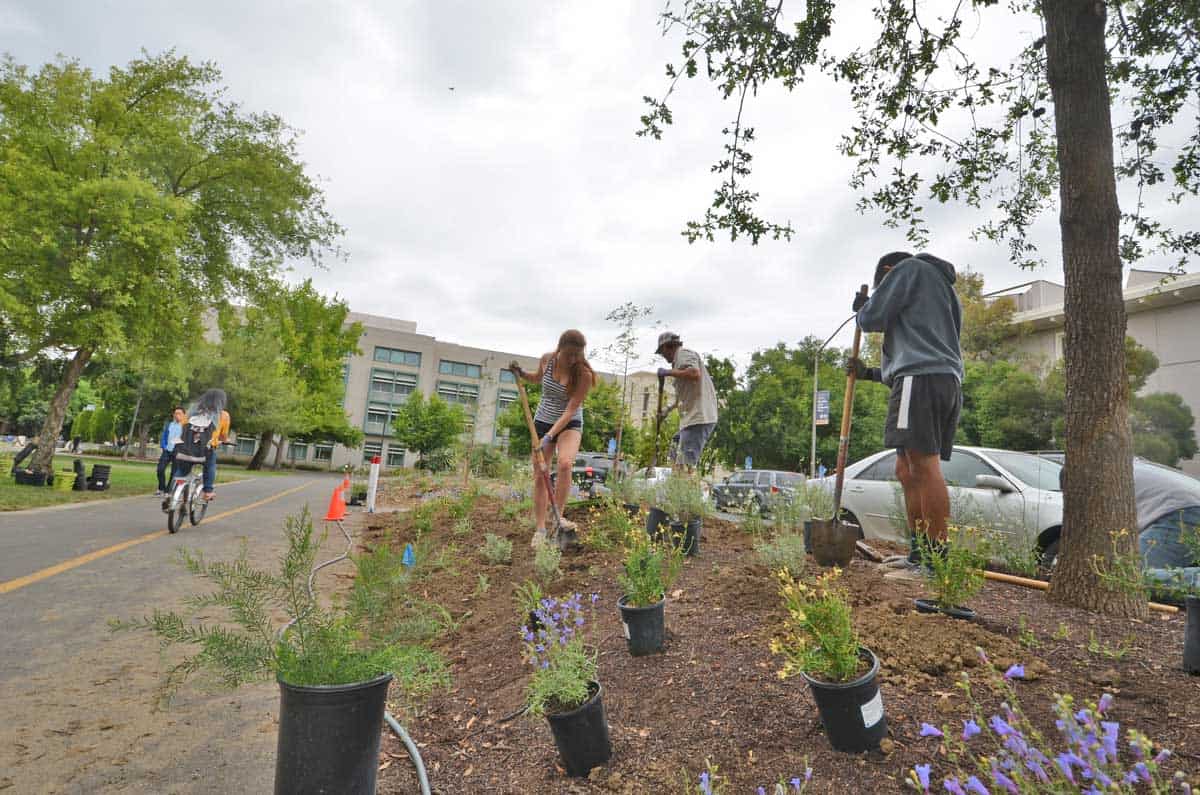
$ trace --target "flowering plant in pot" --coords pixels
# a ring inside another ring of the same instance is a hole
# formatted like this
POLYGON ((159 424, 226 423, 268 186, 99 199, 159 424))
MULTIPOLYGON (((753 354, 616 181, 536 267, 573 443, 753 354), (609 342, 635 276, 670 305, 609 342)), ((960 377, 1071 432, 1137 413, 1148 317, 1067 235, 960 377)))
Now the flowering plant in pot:
POLYGON ((799 673, 808 682, 829 741, 835 750, 853 752, 875 749, 887 731, 878 683, 879 661, 871 650, 861 645, 851 623, 851 611, 844 592, 838 584, 841 570, 834 568, 810 584, 795 581, 784 571, 779 572, 780 592, 787 613, 781 635, 772 640, 771 651, 784 657, 784 665, 777 674, 783 680, 799 673))
POLYGON ((954 531, 945 542, 932 541, 926 533, 917 533, 918 549, 930 572, 926 584, 933 599, 918 598, 913 601, 918 611, 929 613, 942 613, 954 618, 970 620, 977 614, 964 604, 981 591, 985 580, 983 571, 988 559, 982 540, 974 530, 969 528, 954 531))
MULTIPOLYGON (((586 776, 591 769, 605 763, 611 757, 611 746, 598 677, 596 649, 585 641, 589 625, 581 595, 576 593, 565 599, 543 597, 535 613, 540 629, 522 625, 523 657, 533 668, 526 691, 527 713, 548 719, 564 768, 570 776, 586 776)), ((589 600, 593 611, 599 595, 594 593, 589 600)))
POLYGON ((159 695, 166 702, 191 676, 207 675, 228 688, 275 677, 281 692, 275 787, 276 793, 374 793, 386 696, 394 677, 404 694, 420 695, 449 684, 443 660, 402 629, 406 616, 385 606, 403 600, 404 568, 399 555, 386 550, 356 560, 359 574, 351 597, 323 607, 310 585, 320 539, 315 537, 308 509, 284 521, 288 547, 277 572, 256 569, 248 562, 245 543, 234 561, 209 561, 197 553, 181 552, 182 562, 189 572, 213 585, 213 590, 188 598, 185 612, 155 610, 150 617, 109 623, 113 630, 138 629, 157 635, 164 649, 179 645, 194 649, 165 674, 159 695), (395 617, 396 625, 384 627, 371 618, 384 613, 395 617))
POLYGON ((638 656, 662 651, 665 632, 664 610, 666 593, 679 575, 683 560, 683 544, 673 544, 666 540, 654 541, 641 534, 632 538, 626 550, 623 570, 617 576, 624 593, 618 602, 624 632, 630 653, 638 656))

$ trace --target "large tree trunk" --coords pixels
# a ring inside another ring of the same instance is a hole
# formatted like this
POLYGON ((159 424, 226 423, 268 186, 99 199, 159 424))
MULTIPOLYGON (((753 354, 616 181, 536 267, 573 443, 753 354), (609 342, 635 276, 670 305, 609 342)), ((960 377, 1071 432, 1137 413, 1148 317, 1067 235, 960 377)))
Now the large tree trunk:
POLYGON ((279 470, 282 461, 285 444, 287 439, 286 435, 281 435, 276 444, 276 450, 274 462, 272 468, 274 470, 279 470))
POLYGON ((247 470, 260 470, 262 467, 269 448, 272 442, 273 433, 269 431, 265 431, 261 434, 258 447, 247 466, 247 470))
POLYGON ((1106 78, 1105 5, 1095 0, 1043 0, 1048 78, 1054 99, 1060 181, 1060 217, 1065 279, 1066 471, 1064 478, 1064 518, 1058 563, 1051 582, 1050 598, 1061 603, 1118 616, 1144 616, 1147 612, 1146 599, 1134 589, 1108 586, 1096 574, 1095 563, 1112 559, 1114 531, 1129 530, 1119 538, 1119 555, 1137 555, 1132 469, 1132 444, 1127 420, 1129 399, 1125 374, 1124 345, 1126 322, 1122 291, 1122 270, 1118 251, 1119 213, 1114 175, 1110 97, 1106 78))
POLYGON ((32 458, 29 469, 51 475, 53 457, 57 438, 62 428, 69 401, 77 385, 82 372, 94 353, 91 349, 84 348, 77 351, 69 361, 62 380, 51 401, 40 434, 38 447, 32 458))

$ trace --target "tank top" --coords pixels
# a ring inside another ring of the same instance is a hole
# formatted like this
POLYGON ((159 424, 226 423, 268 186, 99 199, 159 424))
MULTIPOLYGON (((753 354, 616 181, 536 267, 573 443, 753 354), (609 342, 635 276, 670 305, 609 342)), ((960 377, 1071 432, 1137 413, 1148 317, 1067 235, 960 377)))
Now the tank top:
MULTIPOLYGON (((566 409, 570 399, 566 387, 555 380, 554 373, 555 355, 551 355, 547 362, 542 379, 542 391, 540 401, 535 416, 535 420, 553 424, 562 416, 566 409)), ((583 417, 582 404, 572 416, 572 420, 578 420, 582 425, 583 417)))

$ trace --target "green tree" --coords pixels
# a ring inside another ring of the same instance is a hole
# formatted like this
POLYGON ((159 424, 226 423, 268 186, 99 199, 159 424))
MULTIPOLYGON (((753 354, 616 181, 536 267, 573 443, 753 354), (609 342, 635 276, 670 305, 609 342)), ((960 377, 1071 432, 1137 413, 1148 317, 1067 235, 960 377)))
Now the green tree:
MULTIPOLYGON (((654 314, 651 306, 640 306, 631 302, 627 302, 608 313, 604 319, 617 325, 621 329, 615 340, 603 349, 603 353, 610 362, 620 368, 622 388, 618 392, 620 405, 616 416, 618 420, 614 435, 622 452, 630 447, 624 443, 623 436, 625 420, 629 413, 628 396, 629 383, 628 378, 631 362, 636 363, 639 352, 640 325, 654 314)), ((593 449, 588 445, 584 444, 582 449, 593 449)), ((608 450, 606 446, 595 450, 608 450)), ((589 433, 585 426, 585 434, 589 433)))
POLYGON ((426 399, 421 392, 413 392, 397 410, 393 423, 396 440, 407 449, 417 451, 421 463, 429 455, 449 448, 466 427, 466 417, 462 406, 446 402, 435 394, 426 399))
POLYGON ((685 0, 663 12, 664 31, 682 33, 682 62, 666 67, 670 86, 662 99, 648 98, 641 134, 658 138, 675 117, 668 100, 679 79, 703 76, 737 106, 723 153, 711 169, 721 179, 703 218, 686 224, 688 239, 791 237, 791 225, 761 218, 755 208, 758 195, 749 185, 755 129, 743 118, 747 102, 774 82, 791 91, 803 84, 809 70, 818 70, 848 85, 856 117, 839 148, 855 162, 850 185, 863 192, 859 208, 879 210, 916 245, 926 244, 925 201, 956 202, 992 211, 976 231, 984 237, 1008 242, 1011 259, 1027 267, 1040 261, 1027 232, 1043 210, 1058 203, 1065 281, 1066 386, 1065 439, 1073 460, 1087 461, 1066 478, 1062 550, 1049 595, 1059 602, 1116 615, 1144 616, 1145 600, 1096 576, 1095 558, 1137 554, 1131 537, 1114 550, 1109 533, 1135 522, 1124 352, 1125 314, 1121 266, 1155 249, 1177 253, 1181 262, 1200 250, 1200 232, 1174 230, 1144 211, 1143 196, 1168 194, 1174 200, 1200 193, 1200 124, 1188 130, 1186 142, 1164 158, 1156 139, 1190 109, 1200 57, 1194 4, 1156 0, 1020 0, 1006 5, 987 0, 951 5, 941 16, 925 4, 883 0, 873 2, 874 26, 855 23, 847 35, 833 38, 835 2, 810 0, 800 8, 766 0, 685 0), (978 30, 991 42, 983 16, 989 11, 1010 24, 1018 13, 1044 34, 1021 41, 997 62, 990 47, 973 50, 963 38, 978 30), (1117 177, 1136 183, 1138 201, 1122 215, 1117 200, 1117 177), (1129 113, 1130 121, 1114 132, 1121 151, 1114 151, 1113 101, 1129 113))
POLYGON ((0 181, 9 188, 0 192, 0 309, 14 355, 26 360, 48 351, 66 363, 48 407, 33 468, 47 472, 70 398, 86 365, 95 355, 116 352, 149 338, 184 338, 184 319, 198 317, 207 305, 247 291, 291 257, 319 258, 341 231, 325 211, 323 194, 299 162, 295 135, 277 115, 249 112, 223 98, 217 67, 168 53, 140 58, 99 77, 76 61, 62 60, 33 71, 6 58, 0 65, 0 181))
MULTIPOLYGON (((583 435, 580 449, 585 451, 606 452, 609 438, 615 438, 618 427, 623 427, 620 419, 625 408, 620 397, 621 388, 618 384, 601 380, 589 391, 583 405, 584 417, 583 435)), ((527 457, 532 451, 528 427, 519 399, 497 416, 497 428, 508 435, 508 453, 515 457, 527 457)), ((626 432, 622 436, 621 449, 624 454, 634 454, 638 448, 639 434, 632 432, 627 415, 623 426, 626 432)), ((532 413, 536 413, 541 391, 540 384, 527 384, 525 387, 532 413)))
POLYGON ((966 268, 957 274, 955 289, 962 307, 962 330, 960 344, 965 360, 982 359, 1010 358, 1014 356, 1018 342, 1025 329, 1020 326, 1014 327, 1012 320, 1016 310, 1016 303, 1012 298, 1005 296, 990 300, 985 299, 983 292, 983 275, 966 268))
POLYGON ((1194 417, 1191 409, 1177 393, 1154 393, 1134 398, 1131 419, 1135 452, 1148 459, 1170 466, 1177 466, 1180 460, 1194 457, 1198 451, 1194 431, 1194 417))
POLYGON ((113 441, 117 434, 117 428, 118 416, 111 410, 103 406, 95 411, 89 424, 90 438, 92 442, 104 444, 113 441))
POLYGON ((961 442, 966 444, 1016 450, 1051 449, 1056 422, 1061 416, 1061 403, 1046 391, 1042 378, 1015 363, 1003 360, 985 361, 967 359, 965 367, 966 373, 963 384, 963 404, 959 428, 961 442))
POLYGON ((72 437, 78 437, 83 441, 91 441, 92 422, 95 412, 94 410, 86 410, 79 413, 72 422, 71 431, 72 437))

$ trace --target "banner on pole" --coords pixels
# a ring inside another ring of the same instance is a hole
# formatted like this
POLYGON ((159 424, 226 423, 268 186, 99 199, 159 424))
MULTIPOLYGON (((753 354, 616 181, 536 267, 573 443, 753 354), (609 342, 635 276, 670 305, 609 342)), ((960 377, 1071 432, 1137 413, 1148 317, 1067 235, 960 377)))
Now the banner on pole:
POLYGON ((830 420, 830 392, 825 390, 816 392, 816 402, 815 425, 828 425, 830 420))

